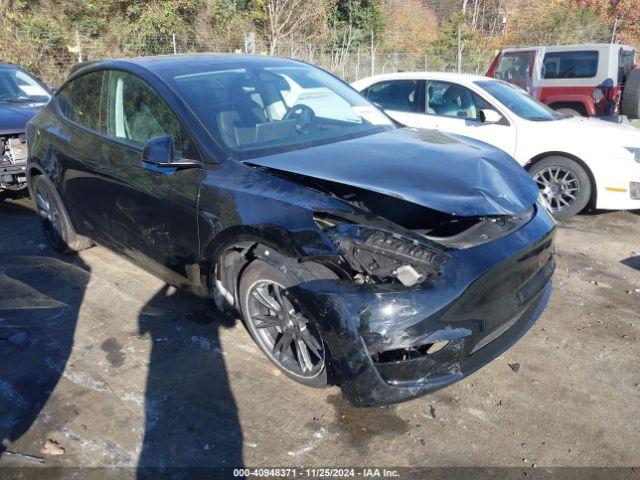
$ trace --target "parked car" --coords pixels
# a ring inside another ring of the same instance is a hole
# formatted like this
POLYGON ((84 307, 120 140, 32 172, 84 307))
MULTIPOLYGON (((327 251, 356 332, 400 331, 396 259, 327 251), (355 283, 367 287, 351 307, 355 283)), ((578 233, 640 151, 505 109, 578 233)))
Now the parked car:
POLYGON ((539 317, 550 296, 555 224, 530 177, 508 155, 481 142, 462 142, 442 133, 396 128, 391 120, 341 80, 305 63, 269 57, 204 55, 163 57, 97 62, 76 71, 28 126, 28 179, 49 244, 59 251, 84 249, 94 241, 129 257, 173 284, 194 290, 240 312, 249 332, 268 359, 293 380, 319 388, 335 381, 354 405, 377 405, 405 400, 445 386, 472 373, 516 342, 539 317), (303 101, 306 88, 330 96, 320 116, 303 101), (294 81, 299 103, 286 103, 294 81))
POLYGON ((418 128, 436 129, 469 137, 494 145, 515 158, 529 173, 548 202, 556 218, 565 219, 580 212, 589 205, 601 209, 640 209, 640 130, 631 126, 592 119, 573 117, 554 111, 530 96, 521 88, 505 82, 479 76, 445 73, 406 72, 371 77, 354 82, 353 86, 370 100, 383 108, 391 117, 405 125, 418 128))
POLYGON ((640 118, 640 72, 636 68, 635 51, 633 47, 617 44, 584 44, 580 45, 513 48, 502 50, 496 57, 487 72, 487 76, 513 83, 526 90, 551 108, 562 113, 578 116, 609 116, 623 114, 630 118, 640 118))
POLYGON ((50 98, 50 94, 44 85, 24 70, 14 65, 0 62, 0 201, 9 196, 17 197, 27 195, 26 170, 26 157, 25 125, 50 98))

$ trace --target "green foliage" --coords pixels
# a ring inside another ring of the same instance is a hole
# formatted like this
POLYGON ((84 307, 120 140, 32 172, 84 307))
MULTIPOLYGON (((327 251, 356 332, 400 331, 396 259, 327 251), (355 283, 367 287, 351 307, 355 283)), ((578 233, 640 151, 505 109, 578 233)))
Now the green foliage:
POLYGON ((336 0, 333 6, 333 14, 329 20, 330 24, 339 36, 342 34, 343 30, 350 27, 352 31, 353 38, 352 45, 355 46, 368 43, 372 31, 377 35, 383 30, 385 23, 381 0, 336 0))

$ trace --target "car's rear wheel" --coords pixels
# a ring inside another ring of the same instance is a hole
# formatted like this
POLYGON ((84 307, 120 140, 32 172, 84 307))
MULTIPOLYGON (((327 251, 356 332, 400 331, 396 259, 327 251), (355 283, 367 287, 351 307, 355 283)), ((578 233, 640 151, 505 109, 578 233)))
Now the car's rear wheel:
MULTIPOLYGON (((260 348, 270 361, 285 374, 296 381, 305 385, 319 388, 327 386, 327 361, 328 353, 319 330, 314 321, 305 314, 296 298, 289 290, 295 283, 276 268, 260 260, 256 260, 247 266, 242 275, 239 286, 239 297, 243 318, 250 333, 260 348)), ((313 269, 302 267, 299 273, 300 282, 322 278, 335 277, 327 268, 313 269)))
POLYGON ((34 178, 33 184, 34 200, 36 210, 41 220, 41 224, 46 240, 50 247, 56 251, 63 253, 71 251, 79 251, 89 247, 93 244, 87 238, 76 234, 65 210, 61 200, 52 184, 42 174, 34 178))
POLYGON ((586 207, 591 197, 591 184, 589 176, 582 166, 574 160, 560 156, 551 156, 536 162, 529 170, 530 176, 533 178, 556 218, 560 220, 566 219, 579 213, 586 207))

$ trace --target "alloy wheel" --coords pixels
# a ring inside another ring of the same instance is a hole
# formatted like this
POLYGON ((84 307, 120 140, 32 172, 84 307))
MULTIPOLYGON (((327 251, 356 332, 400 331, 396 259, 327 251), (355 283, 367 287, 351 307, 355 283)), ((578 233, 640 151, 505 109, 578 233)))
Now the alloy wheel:
POLYGON ((63 237, 62 232, 62 220, 54 201, 52 201, 50 194, 48 191, 40 186, 35 193, 35 200, 37 212, 41 218, 45 233, 53 242, 61 241, 63 237))
POLYGON ((570 208, 577 200, 580 188, 580 182, 573 172, 566 168, 558 166, 550 166, 542 169, 535 174, 533 178, 552 211, 557 212, 570 208))
POLYGON ((258 341, 272 360, 285 370, 295 376, 307 379, 315 377, 323 371, 325 362, 325 354, 323 341, 315 326, 300 312, 290 294, 283 286, 275 282, 264 280, 260 280, 251 286, 248 293, 247 308, 247 321, 251 323, 258 341))

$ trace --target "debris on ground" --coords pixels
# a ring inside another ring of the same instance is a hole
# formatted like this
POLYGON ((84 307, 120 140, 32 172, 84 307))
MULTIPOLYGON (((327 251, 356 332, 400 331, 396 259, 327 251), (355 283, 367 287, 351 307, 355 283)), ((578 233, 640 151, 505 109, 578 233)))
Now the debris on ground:
POLYGON ((520 368, 520 364, 518 363, 512 363, 514 364, 509 363, 508 365, 514 373, 518 373, 518 372, 520 368))
POLYGON ((51 456, 64 455, 65 451, 64 447, 60 446, 59 442, 52 439, 48 439, 40 451, 42 454, 51 456))
POLYGON ((23 461, 31 463, 37 463, 39 464, 44 463, 44 458, 22 453, 9 451, 4 451, 0 456, 1 457, 5 457, 23 461))

